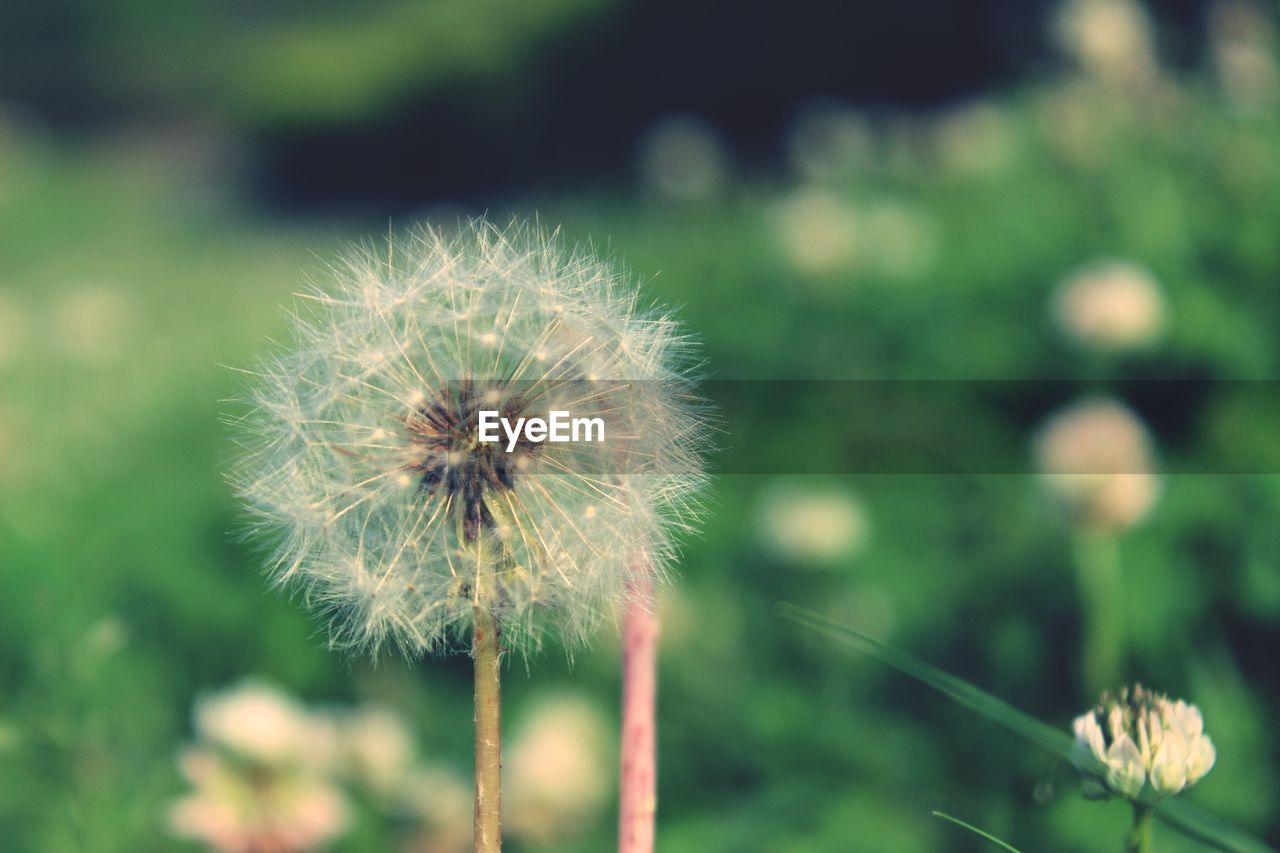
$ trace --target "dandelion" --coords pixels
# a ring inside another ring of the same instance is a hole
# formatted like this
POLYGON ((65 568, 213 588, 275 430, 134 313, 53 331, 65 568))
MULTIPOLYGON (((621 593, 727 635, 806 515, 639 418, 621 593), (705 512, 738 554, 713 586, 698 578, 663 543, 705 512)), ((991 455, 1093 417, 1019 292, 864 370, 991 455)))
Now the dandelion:
POLYGON ((1086 797, 1097 798, 1116 795, 1134 803, 1135 820, 1130 842, 1131 851, 1150 850, 1150 801, 1173 795, 1201 780, 1215 764, 1216 751, 1205 730, 1199 709, 1181 700, 1174 701, 1138 685, 1115 693, 1104 693, 1097 706, 1074 721, 1075 742, 1072 760, 1081 773, 1086 797))
POLYGON ((1054 315, 1062 331, 1082 344, 1106 351, 1119 351, 1138 348, 1151 343, 1159 336, 1165 322, 1165 307, 1159 288, 1152 275, 1139 265, 1119 260, 1108 260, 1089 264, 1067 277, 1056 291, 1053 303, 1054 315))
POLYGON ((1142 519, 1152 508, 1160 487, 1154 471, 1153 450, 1145 427, 1129 409, 1114 401, 1099 398, 1082 401, 1053 416, 1041 429, 1035 444, 1036 459, 1045 489, 1065 508, 1072 523, 1074 561, 1083 605, 1083 661, 1086 686, 1093 691, 1116 681, 1124 664, 1126 624, 1117 537, 1142 519))
POLYGON ((272 562, 278 582, 302 588, 309 603, 330 616, 334 644, 374 650, 391 643, 410 655, 449 651, 469 639, 476 672, 476 850, 499 849, 499 665, 503 649, 532 651, 549 629, 571 649, 627 602, 637 572, 648 582, 662 577, 674 554, 673 533, 692 524, 700 475, 701 420, 682 371, 689 343, 669 315, 640 309, 638 293, 615 269, 530 229, 476 222, 452 236, 424 228, 405 245, 356 253, 334 268, 334 285, 305 293, 315 309, 294 321, 294 347, 263 364, 248 425, 249 451, 234 480, 260 521, 282 534, 272 562), (600 426, 600 441, 547 441, 546 425, 558 411, 600 426), (482 411, 509 425, 542 422, 498 443, 485 440, 482 411))

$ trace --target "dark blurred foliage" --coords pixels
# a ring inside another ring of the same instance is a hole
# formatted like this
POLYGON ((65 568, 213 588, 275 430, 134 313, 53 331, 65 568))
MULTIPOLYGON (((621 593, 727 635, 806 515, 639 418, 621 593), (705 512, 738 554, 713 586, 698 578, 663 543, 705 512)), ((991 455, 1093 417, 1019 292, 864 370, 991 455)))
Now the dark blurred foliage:
MULTIPOLYGON (((434 198, 475 202, 513 186, 535 189, 607 181, 630 163, 638 134, 665 114, 699 114, 755 156, 772 161, 775 130, 815 95, 886 108, 934 106, 1024 78, 1043 64, 1048 0, 905 0, 901 2, 613 0, 552 0, 536 15, 490 4, 376 2, 168 3, 144 0, 98 3, 91 0, 19 0, 6 4, 0 28, 0 97, 13 97, 59 127, 73 128, 184 111, 224 125, 250 141, 254 188, 285 208, 364 206, 384 213, 410 210, 434 198), (316 83, 307 73, 318 65, 328 68, 316 83), (330 43, 339 48, 331 57, 319 56, 330 43)), ((1193 59, 1205 0, 1159 0, 1170 59, 1193 59)))
MULTIPOLYGON (((763 533, 774 477, 718 477, 704 529, 690 540, 663 614, 660 845, 667 851, 985 850, 928 815, 935 807, 971 820, 1029 851, 1117 849, 1128 817, 1122 804, 1085 802, 1070 768, 870 660, 855 658, 777 617, 778 601, 794 601, 886 638, 1063 728, 1090 702, 1078 653, 1085 614, 1072 568, 1071 530, 1029 474, 1031 437, 1047 413, 1076 396, 1103 391, 1125 401, 1148 425, 1158 452, 1162 491, 1149 517, 1121 541, 1129 654, 1125 672, 1200 705, 1220 760, 1190 798, 1276 844, 1280 839, 1276 650, 1280 640, 1280 405, 1242 378, 1269 385, 1279 369, 1280 133, 1275 90, 1232 92, 1205 56, 1201 0, 1159 3, 1160 74, 1133 84, 1073 71, 1047 47, 1047 2, 690 3, 589 0, 409 3, 8 0, 0 9, 0 648, 0 851, 174 850, 163 815, 186 785, 174 765, 198 695, 258 674, 309 703, 379 701, 410 721, 426 761, 465 771, 471 741, 467 660, 350 662, 332 653, 302 604, 268 588, 222 473, 234 447, 224 417, 245 385, 238 369, 286 332, 279 307, 343 245, 447 201, 563 225, 565 237, 622 260, 698 335, 715 378, 860 377, 957 381, 955 399, 906 412, 937 434, 963 428, 1025 467, 1020 475, 786 477, 854 499, 866 515, 867 540, 825 565, 770 545, 763 533), (1150 270, 1168 314, 1162 336, 1144 350, 1101 354, 1063 334, 1049 308, 1060 280, 1082 264, 1117 255, 1150 270), (655 123, 676 112, 698 115, 716 132, 721 173, 696 195, 664 195, 633 161, 655 123), (825 174, 807 173, 784 154, 812 100, 824 98, 854 140, 825 174), (1180 379, 1178 400, 1162 396, 1149 378, 1180 379), (984 396, 963 383, 1019 380, 984 396)), ((874 404, 836 424, 790 399, 756 399, 751 424, 730 425, 720 463, 741 470, 788 471, 799 454, 821 471, 854 430, 880 424, 874 404)), ((544 690, 572 689, 616 711, 617 647, 608 634, 570 664, 557 648, 507 671, 510 721, 544 690)), ((337 849, 391 850, 403 827, 368 814, 337 849)), ((561 850, 606 850, 614 837, 608 808, 561 850)), ((1162 849, 1196 850, 1161 830, 1162 849)))

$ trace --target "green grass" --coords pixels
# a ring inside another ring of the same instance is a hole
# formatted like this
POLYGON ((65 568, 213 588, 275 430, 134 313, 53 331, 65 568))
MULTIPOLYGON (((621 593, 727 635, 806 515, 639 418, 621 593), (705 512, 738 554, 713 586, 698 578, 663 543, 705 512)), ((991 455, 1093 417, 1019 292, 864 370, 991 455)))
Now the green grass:
MULTIPOLYGON (((459 661, 342 661, 300 605, 266 588, 255 551, 235 538, 239 514, 221 476, 233 444, 219 416, 235 409, 238 373, 284 326, 280 305, 345 240, 385 231, 385 224, 351 221, 278 222, 135 153, 68 150, 32 142, 3 151, 15 178, 0 197, 0 307, 25 318, 0 372, 0 831, 9 850, 169 850, 162 809, 183 788, 174 764, 195 695, 257 673, 316 703, 376 698, 412 720, 427 756, 467 771, 470 677, 459 661), (98 297, 104 291, 114 319, 102 327, 98 297), (103 647, 103 624, 124 639, 103 647)), ((829 569, 809 569, 763 548, 754 525, 767 477, 717 477, 705 532, 689 543, 668 609, 662 678, 661 849, 945 850, 967 842, 930 814, 941 806, 1000 838, 1036 839, 1033 849, 1090 850, 1113 848, 1128 820, 1121 808, 1082 801, 1070 767, 867 662, 837 653, 825 639, 776 617, 784 599, 876 633, 1050 722, 1057 741, 1090 698, 1079 688, 1078 615, 1067 534, 1027 476, 824 477, 860 495, 873 529, 863 553, 829 569)), ((1064 161, 1041 124, 1043 94, 1033 89, 998 101, 1013 136, 1010 159, 990 174, 960 174, 928 156, 900 158, 829 188, 856 207, 898 203, 927 218, 936 234, 931 261, 902 275, 871 263, 815 278, 790 267, 773 231, 773 205, 787 185, 736 184, 709 202, 676 208, 628 195, 514 198, 505 207, 562 225, 569 241, 592 239, 625 262, 702 337, 710 370, 719 377, 1083 378, 1078 389, 1109 387, 1119 375, 1273 376, 1277 367, 1280 171, 1267 167, 1242 184, 1225 171, 1235 145, 1280 143, 1275 118, 1238 116, 1195 90, 1172 132, 1107 113, 1102 164, 1086 169, 1064 161), (1059 339, 1048 318, 1048 295, 1064 272, 1099 255, 1131 257, 1154 270, 1170 302, 1171 328, 1159 347, 1136 358, 1092 359, 1059 339)), ((1131 676, 1201 704, 1220 759, 1194 795, 1206 811, 1274 842, 1280 786, 1274 719, 1280 698, 1269 651, 1280 632, 1280 479, 1258 476, 1168 476, 1155 515, 1122 542, 1131 676)), ((1155 423, 1163 466, 1191 468, 1226 454, 1254 472, 1280 471, 1273 422, 1243 388, 1215 385, 1191 425, 1155 423)), ((616 640, 605 638, 570 666, 556 649, 509 673, 510 720, 542 692, 567 683, 616 708, 616 640)), ((776 411, 763 426, 782 461, 798 446, 820 455, 839 442, 793 412, 776 411)), ((1031 423, 975 409, 998 446, 1025 448, 1031 423)), ((346 849, 387 849, 398 829, 370 817, 346 849)), ((608 810, 562 850, 605 850, 612 837, 608 810)))

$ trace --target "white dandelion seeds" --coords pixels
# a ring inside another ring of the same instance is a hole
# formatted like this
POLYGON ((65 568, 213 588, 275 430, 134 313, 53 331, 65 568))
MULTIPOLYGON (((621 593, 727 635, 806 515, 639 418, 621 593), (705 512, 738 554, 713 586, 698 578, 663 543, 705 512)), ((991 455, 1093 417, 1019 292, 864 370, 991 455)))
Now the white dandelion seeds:
POLYGON ((334 645, 372 650, 391 643, 412 656, 470 646, 476 669, 476 850, 499 850, 499 662, 501 649, 533 650, 549 628, 571 649, 663 573, 675 554, 673 534, 695 521, 705 421, 687 379, 691 343, 668 314, 641 308, 637 289, 615 269, 581 252, 565 251, 554 236, 514 224, 503 230, 479 220, 450 236, 426 227, 404 244, 356 252, 333 269, 334 284, 302 294, 314 308, 294 318, 294 347, 264 362, 247 419, 247 453, 233 479, 261 525, 281 533, 272 563, 277 582, 303 589, 307 602, 330 616, 334 645), (532 426, 495 444, 484 441, 481 412, 495 413, 507 423, 553 419, 556 411, 600 426, 559 444, 532 426))
POLYGON ((302 586, 309 603, 330 614, 336 644, 373 649, 391 641, 409 654, 439 652, 468 641, 474 608, 484 609, 499 622, 506 647, 532 648, 549 626, 573 647, 622 602, 635 554, 660 573, 674 555, 672 532, 693 522, 703 424, 682 369, 689 364, 689 340, 669 316, 640 309, 638 293, 616 270, 526 227, 500 229, 478 221, 451 237, 429 228, 381 253, 365 248, 333 268, 334 285, 302 294, 317 309, 294 319, 295 346, 263 364, 248 425, 248 452, 234 479, 259 521, 284 535, 272 561, 278 582, 302 586), (496 409, 511 420, 561 410, 603 420, 605 441, 556 443, 481 444, 477 440, 478 411, 496 409))

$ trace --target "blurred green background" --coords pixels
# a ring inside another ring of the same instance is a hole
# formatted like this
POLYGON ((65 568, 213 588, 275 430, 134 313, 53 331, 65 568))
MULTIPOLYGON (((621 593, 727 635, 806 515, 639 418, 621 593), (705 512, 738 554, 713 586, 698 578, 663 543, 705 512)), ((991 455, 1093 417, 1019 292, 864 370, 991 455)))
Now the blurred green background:
MULTIPOLYGON (((1072 768, 872 661, 849 654, 777 616, 779 601, 798 602, 911 651, 1065 729, 1095 698, 1080 651, 1091 614, 1074 563, 1079 541, 1105 537, 1118 551, 1119 676, 1199 704, 1218 750, 1217 766, 1188 797, 1272 844, 1280 844, 1280 438, 1280 405, 1256 390, 1280 369, 1280 81, 1273 6, 1241 0, 1134 2, 675 3, 614 0, 159 3, 155 0, 15 2, 0 12, 0 851, 200 849, 173 834, 173 804, 192 788, 178 765, 199 703, 254 678, 326 721, 374 707, 397 719, 415 745, 374 737, 416 780, 394 804, 354 781, 332 781, 347 807, 329 845, 336 850, 453 850, 469 822, 470 674, 468 660, 344 660, 300 605, 268 587, 224 479, 243 368, 283 329, 292 292, 347 242, 428 221, 529 215, 622 261, 701 338, 711 375, 723 378, 1017 379, 1027 398, 957 416, 1026 463, 1021 473, 812 476, 840 445, 843 427, 784 410, 755 425, 757 459, 734 458, 734 423, 725 424, 724 470, 786 470, 800 445, 816 456, 803 476, 716 476, 704 533, 687 543, 679 577, 663 602, 659 851, 897 851, 985 849, 929 812, 951 812, 1027 850, 1116 850, 1129 817, 1122 803, 1084 801, 1072 768), (1158 496, 1100 532, 1072 522, 1035 476, 1034 430, 1055 407, 1091 393, 1123 399, 1147 427, 1159 470, 1158 496), (1150 378, 1200 382, 1190 415, 1128 398, 1150 378), (1083 280, 1102 282, 1094 299, 1064 295, 1083 280)), ((508 794, 537 815, 511 826, 511 850, 599 851, 613 846, 612 729, 618 693, 618 639, 608 634, 570 663, 557 648, 506 670, 508 748, 530 755, 508 794), (538 727, 548 707, 576 709, 538 727)), ((1164 828, 1157 850, 1200 849, 1164 828)))

